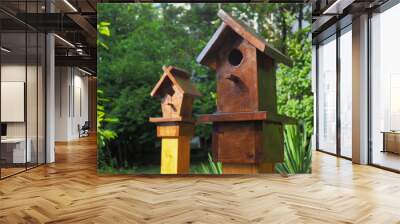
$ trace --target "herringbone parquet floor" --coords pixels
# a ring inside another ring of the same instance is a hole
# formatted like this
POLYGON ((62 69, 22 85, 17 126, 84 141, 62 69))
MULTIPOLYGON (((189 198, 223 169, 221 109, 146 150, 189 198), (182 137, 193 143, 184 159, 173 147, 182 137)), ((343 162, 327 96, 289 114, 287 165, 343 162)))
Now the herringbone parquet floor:
POLYGON ((374 223, 400 223, 400 175, 371 167, 354 165, 349 161, 320 153, 314 153, 313 175, 298 175, 287 178, 276 175, 221 177, 161 177, 99 176, 96 172, 96 152, 95 137, 64 145, 57 145, 57 163, 40 167, 7 179, 0 181, 0 223, 138 223, 374 223))

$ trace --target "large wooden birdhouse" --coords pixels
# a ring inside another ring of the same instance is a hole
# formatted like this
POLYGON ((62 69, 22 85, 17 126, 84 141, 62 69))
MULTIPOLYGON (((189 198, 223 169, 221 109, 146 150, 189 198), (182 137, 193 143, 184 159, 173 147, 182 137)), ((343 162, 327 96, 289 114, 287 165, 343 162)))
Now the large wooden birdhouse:
POLYGON ((163 67, 164 72, 157 84, 151 92, 151 97, 160 97, 161 99, 162 117, 151 117, 149 122, 157 123, 157 136, 161 138, 161 174, 185 174, 189 172, 190 162, 190 140, 194 133, 194 125, 195 121, 192 117, 192 105, 195 97, 202 96, 191 82, 189 74, 185 71, 172 66, 167 67, 163 67))
POLYGON ((213 155, 215 160, 223 163, 224 173, 240 173, 269 172, 272 168, 274 163, 283 161, 283 123, 289 119, 277 114, 276 77, 275 73, 278 62, 291 66, 292 63, 290 59, 266 43, 266 41, 247 25, 232 17, 221 9, 217 15, 222 19, 222 23, 198 57, 197 62, 215 70, 217 75, 217 112, 209 115, 203 115, 199 118, 199 122, 213 122, 213 155))

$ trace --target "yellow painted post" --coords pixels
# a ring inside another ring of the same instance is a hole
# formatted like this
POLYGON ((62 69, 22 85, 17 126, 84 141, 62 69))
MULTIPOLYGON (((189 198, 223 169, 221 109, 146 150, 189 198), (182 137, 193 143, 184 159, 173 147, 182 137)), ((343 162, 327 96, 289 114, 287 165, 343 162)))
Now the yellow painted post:
POLYGON ((157 136, 161 138, 161 174, 188 174, 190 170, 190 139, 193 134, 194 124, 175 124, 173 125, 167 125, 157 126, 157 136))

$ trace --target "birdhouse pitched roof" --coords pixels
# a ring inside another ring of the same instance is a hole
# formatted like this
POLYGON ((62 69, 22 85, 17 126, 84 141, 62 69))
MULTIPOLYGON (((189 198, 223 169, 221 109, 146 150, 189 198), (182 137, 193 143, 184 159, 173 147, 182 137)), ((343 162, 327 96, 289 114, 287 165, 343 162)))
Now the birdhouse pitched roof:
POLYGON ((153 89, 150 94, 152 97, 156 96, 160 96, 165 85, 168 85, 168 80, 173 83, 172 84, 177 86, 178 90, 182 93, 186 95, 190 95, 196 97, 202 96, 201 95, 201 94, 190 81, 190 75, 185 71, 179 68, 178 68, 171 66, 165 67, 167 66, 163 66, 163 69, 164 73, 153 89))
POLYGON ((223 10, 219 10, 218 14, 219 18, 221 18, 223 22, 219 27, 200 54, 197 58, 197 62, 204 65, 209 65, 213 63, 214 58, 212 57, 219 48, 225 43, 224 40, 233 32, 237 34, 246 40, 261 52, 270 57, 274 59, 277 63, 282 63, 288 66, 292 66, 292 60, 286 56, 267 43, 265 39, 259 35, 251 28, 247 25, 241 21, 231 16, 223 10))

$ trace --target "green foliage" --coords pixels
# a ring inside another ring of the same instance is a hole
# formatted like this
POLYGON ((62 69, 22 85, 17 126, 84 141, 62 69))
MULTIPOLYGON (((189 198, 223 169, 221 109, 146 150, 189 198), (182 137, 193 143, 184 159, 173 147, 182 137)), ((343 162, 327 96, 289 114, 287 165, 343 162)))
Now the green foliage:
POLYGON ((284 163, 277 164, 275 168, 278 172, 284 175, 290 174, 305 173, 311 173, 312 152, 311 147, 310 140, 307 136, 305 128, 301 130, 298 126, 292 125, 288 125, 285 127, 284 140, 284 148, 285 152, 284 157, 284 163))
POLYGON ((108 166, 106 162, 105 151, 106 142, 115 139, 117 136, 116 132, 112 130, 104 129, 103 126, 106 123, 118 123, 119 120, 116 118, 111 118, 107 117, 105 112, 104 109, 104 105, 102 104, 109 102, 110 100, 102 97, 103 92, 101 90, 97 90, 97 103, 98 101, 97 108, 97 132, 98 154, 98 167, 101 168, 108 166))
POLYGON ((292 68, 285 66, 280 66, 277 73, 278 107, 279 113, 298 119, 302 123, 303 123, 306 129, 307 136, 311 136, 313 128, 313 94, 311 88, 311 42, 309 38, 310 30, 310 25, 304 29, 297 32, 287 42, 288 47, 287 50, 287 54, 293 59, 294 63, 292 68))
POLYGON ((98 172, 100 173, 109 174, 133 174, 137 173, 138 170, 137 167, 127 168, 116 168, 112 166, 108 165, 109 166, 103 166, 98 168, 98 172))
POLYGON ((203 174, 222 174, 222 164, 221 162, 217 162, 215 163, 212 158, 212 157, 209 152, 208 155, 208 163, 205 164, 203 163, 200 164, 201 172, 203 174))
POLYGON ((190 168, 191 172, 195 174, 215 174, 219 175, 222 174, 222 163, 220 162, 214 162, 210 153, 208 153, 208 161, 205 163, 203 162, 197 165, 192 165, 190 168))
MULTIPOLYGON (((99 60, 98 67, 99 75, 98 84, 104 91, 106 96, 114 100, 104 108, 113 117, 119 117, 120 123, 107 125, 106 127, 116 131, 119 137, 109 146, 112 153, 122 165, 127 160, 130 166, 145 162, 149 155, 154 155, 152 161, 146 161, 154 163, 159 160, 159 152, 155 145, 158 140, 155 131, 155 125, 148 123, 149 117, 160 116, 161 111, 159 99, 152 99, 149 94, 162 73, 162 65, 174 65, 188 70, 192 75, 192 80, 204 96, 194 102, 194 114, 211 113, 215 111, 215 99, 213 95, 215 91, 215 74, 211 71, 195 62, 195 58, 219 24, 212 24, 208 23, 215 14, 211 14, 206 10, 211 7, 198 8, 199 14, 194 15, 192 11, 184 10, 174 5, 168 4, 162 4, 158 6, 150 4, 99 4, 99 21, 108 21, 112 24, 110 28, 111 38, 106 39, 109 50, 100 50, 98 54, 99 60), (188 18, 199 17, 193 21, 188 18)), ((202 125, 196 129, 196 134, 204 137, 204 142, 211 141, 211 125, 202 125)), ((213 5, 215 13, 218 9, 213 5)))
POLYGON ((110 36, 110 32, 109 28, 110 24, 109 22, 99 22, 101 23, 97 24, 97 29, 99 38, 97 40, 97 46, 101 46, 105 48, 106 49, 108 49, 108 47, 104 42, 103 38, 105 37, 109 37, 110 36))
MULTIPOLYGON (((112 118, 106 116, 105 108, 104 104, 105 104, 111 101, 108 99, 103 97, 103 91, 99 89, 97 91, 97 132, 98 154, 98 168, 103 169, 107 167, 110 167, 107 163, 107 161, 110 161, 106 159, 105 152, 106 148, 105 148, 107 141, 113 140, 117 137, 117 133, 115 131, 103 128, 104 124, 118 123, 119 122, 118 118, 112 118)), ((97 46, 102 46, 107 49, 108 49, 107 45, 100 38, 104 36, 110 36, 109 27, 110 23, 106 22, 100 22, 97 26, 99 34, 99 39, 97 39, 97 46)), ((113 161, 115 164, 115 160, 111 160, 111 167, 113 167, 113 161)))
POLYGON ((118 136, 117 135, 114 131, 110 130, 103 129, 102 127, 104 123, 117 123, 119 120, 116 118, 108 118, 105 113, 103 104, 107 102, 110 102, 110 100, 105 98, 101 97, 103 93, 100 89, 96 91, 98 96, 97 99, 98 103, 97 108, 97 129, 99 143, 102 148, 105 144, 105 141, 114 139, 118 136))

